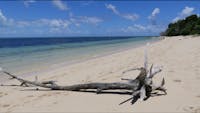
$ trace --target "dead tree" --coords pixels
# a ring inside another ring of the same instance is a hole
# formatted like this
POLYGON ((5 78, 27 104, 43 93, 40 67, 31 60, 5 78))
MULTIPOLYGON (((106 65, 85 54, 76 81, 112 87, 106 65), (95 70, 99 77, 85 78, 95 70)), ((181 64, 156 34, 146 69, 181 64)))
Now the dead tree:
POLYGON ((11 77, 11 79, 15 79, 19 81, 21 83, 20 86, 25 86, 27 87, 31 85, 46 88, 53 90, 58 90, 77 91, 83 91, 92 90, 99 94, 100 93, 107 90, 117 90, 130 91, 132 95, 132 97, 120 103, 120 105, 131 100, 133 100, 131 102, 132 104, 136 102, 139 98, 142 100, 146 100, 151 96, 158 94, 158 91, 164 92, 162 93, 167 95, 166 90, 163 86, 164 86, 165 82, 164 78, 159 86, 155 86, 152 79, 157 73, 161 72, 161 67, 153 67, 153 63, 150 68, 149 70, 148 67, 147 51, 145 51, 145 54, 144 67, 131 69, 127 70, 127 71, 122 72, 125 73, 128 71, 135 70, 139 70, 140 72, 138 76, 134 79, 129 79, 121 78, 121 80, 124 80, 128 82, 124 82, 104 83, 93 83, 79 84, 68 86, 61 86, 56 84, 55 81, 45 81, 41 82, 37 81, 31 81, 23 79, 19 77, 1 69, 0 70, 1 71, 7 75, 11 77))

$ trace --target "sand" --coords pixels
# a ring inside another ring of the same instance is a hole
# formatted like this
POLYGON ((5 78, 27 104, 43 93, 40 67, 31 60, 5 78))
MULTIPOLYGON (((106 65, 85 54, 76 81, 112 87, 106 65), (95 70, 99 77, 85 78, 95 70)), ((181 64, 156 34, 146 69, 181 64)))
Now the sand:
MULTIPOLYGON (((42 90, 36 91, 34 87, 3 86, 0 86, 0 112, 72 112, 200 112, 200 36, 185 36, 187 37, 180 36, 175 37, 166 37, 163 39, 150 45, 148 50, 149 64, 160 65, 164 67, 162 72, 156 75, 155 81, 159 83, 164 76, 166 80, 165 88, 166 86, 168 95, 152 97, 146 101, 137 101, 133 106, 129 102, 120 106, 117 104, 130 97, 130 95, 108 94, 100 94, 79 92, 63 91, 51 91, 40 88, 42 90)), ((58 85, 70 85, 79 83, 100 82, 120 82, 122 77, 125 78, 132 78, 137 77, 138 71, 133 71, 122 74, 123 71, 136 67, 141 67, 143 64, 144 46, 126 50, 120 52, 96 58, 66 66, 64 65, 60 66, 60 67, 47 72, 43 72, 38 75, 39 80, 56 80, 58 85)), ((9 81, 3 84, 19 84, 14 80, 9 81)), ((34 77, 23 77, 29 80, 34 80, 34 77)))

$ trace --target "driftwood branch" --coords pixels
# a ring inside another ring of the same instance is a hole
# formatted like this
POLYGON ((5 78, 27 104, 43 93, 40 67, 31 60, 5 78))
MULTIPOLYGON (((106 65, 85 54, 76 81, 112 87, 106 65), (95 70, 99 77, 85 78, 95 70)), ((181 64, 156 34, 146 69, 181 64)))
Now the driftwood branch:
POLYGON ((145 49, 145 54, 144 67, 131 69, 123 72, 124 73, 128 71, 136 70, 140 70, 140 72, 138 76, 134 79, 129 79, 123 78, 120 80, 125 80, 128 82, 123 82, 103 83, 93 83, 79 84, 68 86, 61 86, 56 84, 55 81, 47 81, 39 82, 38 80, 34 81, 31 81, 23 79, 15 75, 3 70, 0 67, 0 71, 1 71, 12 78, 10 79, 15 79, 19 81, 20 82, 20 86, 24 86, 29 87, 30 85, 37 86, 50 89, 53 90, 58 90, 77 91, 81 91, 92 90, 99 94, 106 90, 118 90, 123 91, 121 90, 127 91, 127 90, 132 92, 132 97, 120 103, 120 105, 129 101, 132 100, 131 103, 133 104, 139 99, 143 100, 147 100, 151 95, 155 96, 155 94, 159 94, 154 92, 156 91, 160 91, 166 94, 166 90, 164 87, 165 82, 164 78, 159 86, 155 86, 152 79, 154 76, 156 74, 162 71, 161 67, 154 68, 152 64, 149 70, 148 67, 147 51, 145 49))

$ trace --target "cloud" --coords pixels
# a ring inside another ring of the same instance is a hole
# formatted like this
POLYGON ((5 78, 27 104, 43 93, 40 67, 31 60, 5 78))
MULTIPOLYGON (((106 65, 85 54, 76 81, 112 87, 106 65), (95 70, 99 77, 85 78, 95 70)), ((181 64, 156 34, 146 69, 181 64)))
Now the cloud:
POLYGON ((92 17, 82 16, 81 18, 80 16, 80 21, 84 23, 94 24, 96 25, 104 20, 101 19, 96 17, 92 17))
POLYGON ((115 6, 111 4, 105 4, 105 7, 110 10, 115 14, 119 16, 128 20, 134 21, 138 19, 139 17, 139 15, 135 14, 123 14, 118 11, 116 7, 117 6, 115 6))
POLYGON ((122 15, 123 18, 134 21, 138 19, 140 17, 136 14, 124 14, 126 15, 122 15))
POLYGON ((82 23, 93 24, 93 25, 97 25, 102 22, 103 22, 103 19, 99 18, 100 17, 90 16, 76 16, 71 12, 70 11, 69 16, 70 18, 68 19, 72 22, 77 26, 78 26, 82 23))
POLYGON ((104 21, 100 18, 92 16, 73 16, 75 15, 71 14, 70 18, 60 19, 59 18, 51 19, 46 18, 33 20, 15 20, 11 18, 6 17, 0 9, 0 27, 1 27, 0 31, 0 35, 13 35, 14 37, 15 33, 17 35, 21 34, 32 35, 36 35, 40 34, 42 35, 47 34, 45 35, 56 34, 65 34, 70 33, 74 34, 79 33, 83 33, 87 31, 87 29, 81 29, 83 28, 78 29, 78 27, 82 25, 82 24, 87 25, 95 26, 104 21))
POLYGON ((104 21, 100 18, 96 17, 82 16, 75 16, 71 15, 69 20, 73 23, 75 24, 73 25, 79 26, 83 23, 97 25, 102 22, 104 21))
POLYGON ((70 25, 79 26, 84 23, 87 24, 97 25, 104 20, 101 19, 96 17, 81 16, 79 17, 73 17, 69 19, 41 19, 30 21, 13 21, 13 24, 10 26, 21 27, 41 27, 58 28, 63 28, 61 29, 69 28, 70 25))
POLYGON ((71 22, 69 20, 59 19, 37 19, 39 20, 27 21, 17 21, 13 20, 12 22, 13 23, 8 25, 11 27, 21 28, 24 27, 22 28, 29 27, 39 27, 37 28, 42 27, 57 28, 65 28, 69 27, 70 24, 71 26, 71 22))
POLYGON ((136 33, 151 34, 157 34, 157 35, 164 30, 165 30, 166 27, 161 25, 146 25, 134 24, 134 25, 126 27, 127 28, 122 28, 121 31, 125 33, 135 33, 136 35, 136 33))
POLYGON ((158 14, 160 13, 160 9, 159 8, 155 8, 152 13, 153 18, 154 17, 158 14))
POLYGON ((58 33, 60 34, 70 32, 77 32, 78 30, 77 28, 75 31, 71 31, 71 28, 74 27, 76 28, 77 27, 83 24, 97 25, 101 22, 104 21, 99 18, 95 17, 90 17, 86 16, 74 17, 74 16, 69 19, 42 19, 30 21, 19 21, 15 22, 15 26, 17 27, 30 28, 34 28, 34 30, 38 29, 40 30, 36 32, 39 33, 37 32, 44 33, 58 33))
POLYGON ((13 19, 8 19, 3 13, 1 9, 0 10, 0 26, 4 26, 3 27, 12 25, 14 21, 13 19))
POLYGON ((68 8, 66 4, 65 4, 60 0, 53 0, 52 2, 54 6, 56 6, 58 9, 63 10, 68 10, 68 8))
POLYGON ((32 25, 33 27, 33 25, 40 26, 48 26, 54 28, 65 28, 70 27, 68 26, 72 23, 70 21, 61 19, 38 19, 40 20, 36 20, 28 23, 32 23, 28 25, 32 25))
POLYGON ((173 19, 172 22, 175 22, 188 16, 192 14, 193 14, 193 13, 195 9, 194 7, 190 7, 186 6, 181 12, 182 13, 177 14, 179 15, 173 19))
POLYGON ((186 6, 182 11, 180 15, 184 17, 191 15, 193 13, 194 9, 195 8, 191 7, 186 6))
POLYGON ((148 28, 138 24, 133 24, 135 25, 129 26, 126 28, 122 28, 122 31, 125 32, 143 32, 148 29, 148 28))
POLYGON ((110 4, 105 4, 106 8, 109 9, 115 14, 119 15, 120 14, 114 5, 110 4))
POLYGON ((151 22, 152 25, 156 25, 156 18, 159 13, 160 13, 160 9, 159 8, 155 8, 152 12, 150 16, 148 16, 148 18, 151 22))
POLYGON ((29 7, 29 5, 36 2, 35 0, 24 0, 24 3, 25 7, 29 7))
POLYGON ((178 17, 175 17, 172 21, 172 22, 176 22, 182 18, 178 17))
POLYGON ((5 26, 1 27, 0 34, 9 34, 7 35, 16 34, 30 34, 32 33, 33 35, 38 34, 42 34, 59 33, 67 33, 70 29, 70 25, 73 25, 73 23, 66 19, 39 19, 37 20, 28 21, 22 20, 24 21, 19 21, 13 20, 11 24, 11 21, 10 24, 5 26), (31 33, 30 31, 31 29, 31 33))
POLYGON ((2 11, 0 9, 0 24, 4 24, 2 25, 6 24, 7 19, 4 15, 2 11))
POLYGON ((15 22, 16 26, 19 27, 25 27, 30 25, 31 24, 27 21, 19 21, 15 22))
POLYGON ((135 24, 134 27, 142 31, 146 30, 147 28, 141 25, 137 24, 135 24))
POLYGON ((88 1, 80 1, 82 7, 83 6, 87 6, 94 3, 95 2, 90 0, 88 1))

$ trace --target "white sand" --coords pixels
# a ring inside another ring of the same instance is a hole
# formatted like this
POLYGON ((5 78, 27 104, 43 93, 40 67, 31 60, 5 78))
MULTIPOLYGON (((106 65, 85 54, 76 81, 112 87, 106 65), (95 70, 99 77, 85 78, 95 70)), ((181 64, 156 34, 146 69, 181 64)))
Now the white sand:
MULTIPOLYGON (((33 87, 24 88, 26 87, 0 86, 0 112, 56 112, 54 111, 63 112, 133 112, 189 112, 193 111, 200 112, 200 37, 194 37, 190 36, 184 37, 180 36, 178 37, 170 37, 150 45, 148 50, 149 60, 149 64, 160 65, 164 67, 163 71, 156 76, 157 83, 161 81, 162 77, 165 77, 166 81, 165 88, 166 86, 168 95, 153 97, 145 101, 137 101, 133 106, 129 102, 120 106, 117 104, 130 97, 130 95, 106 94, 100 94, 64 91, 48 91, 44 90, 40 91, 35 91, 33 87)), ((133 71, 123 74, 122 72, 131 68, 143 66, 144 47, 138 47, 140 48, 126 50, 121 52, 98 58, 93 59, 68 66, 64 66, 48 72, 44 72, 39 75, 39 80, 57 80, 59 85, 70 85, 79 83, 98 82, 113 82, 120 81, 120 78, 132 78, 136 77, 138 73, 137 71, 133 71)), ((6 84, 17 84, 18 82, 13 80, 6 84)), ((34 80, 34 77, 28 77, 25 79, 34 80)))

